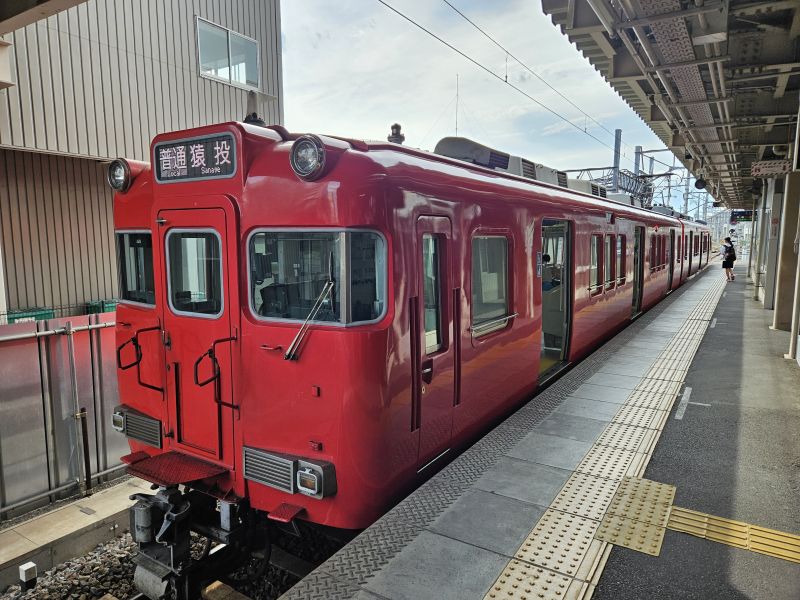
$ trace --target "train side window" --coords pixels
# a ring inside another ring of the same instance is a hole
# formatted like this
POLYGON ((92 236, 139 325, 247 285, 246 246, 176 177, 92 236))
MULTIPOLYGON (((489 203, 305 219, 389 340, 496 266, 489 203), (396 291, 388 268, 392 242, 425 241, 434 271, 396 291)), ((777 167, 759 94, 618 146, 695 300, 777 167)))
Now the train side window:
POLYGON ((426 354, 436 353, 442 346, 440 293, 441 283, 440 276, 441 246, 440 237, 424 233, 422 241, 423 300, 424 308, 425 342, 426 354))
POLYGON ((171 309, 177 313, 189 313, 215 317, 223 314, 221 241, 217 233, 212 231, 174 230, 167 233, 167 251, 169 298, 171 309))
POLYGON ((616 272, 617 278, 616 280, 618 285, 624 285, 626 278, 626 264, 625 260, 626 248, 626 236, 622 235, 618 235, 616 241, 616 272))
POLYGON ((155 299, 152 242, 152 235, 148 232, 118 232, 117 237, 117 252, 120 288, 120 300, 141 304, 154 305, 155 299))
POLYGON ((472 333, 477 336, 504 328, 509 321, 508 242, 507 237, 497 236, 473 237, 472 247, 472 333))
POLYGON ((600 262, 600 257, 602 253, 602 235, 591 235, 591 242, 590 273, 590 285, 589 290, 592 295, 602 292, 602 276, 600 262))
POLYGON ((683 238, 684 260, 688 259, 688 250, 687 237, 685 234, 683 238))
POLYGON ((605 239, 604 260, 604 272, 605 278, 604 282, 607 290, 613 288, 615 285, 614 262, 614 235, 606 235, 605 239))

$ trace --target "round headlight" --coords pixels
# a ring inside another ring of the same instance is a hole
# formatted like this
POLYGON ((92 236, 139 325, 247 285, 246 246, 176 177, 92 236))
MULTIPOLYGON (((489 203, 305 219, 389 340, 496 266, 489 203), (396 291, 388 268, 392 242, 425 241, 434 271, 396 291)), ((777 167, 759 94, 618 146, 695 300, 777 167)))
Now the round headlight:
POLYGON ((127 162, 122 159, 116 159, 110 163, 107 173, 107 179, 108 183, 115 191, 124 192, 128 190, 132 181, 130 168, 127 162))
POLYGON ((323 172, 325 165, 325 149, 320 139, 315 136, 308 135, 299 137, 294 143, 291 151, 290 160, 293 171, 301 178, 305 180, 313 180, 319 177, 323 172))

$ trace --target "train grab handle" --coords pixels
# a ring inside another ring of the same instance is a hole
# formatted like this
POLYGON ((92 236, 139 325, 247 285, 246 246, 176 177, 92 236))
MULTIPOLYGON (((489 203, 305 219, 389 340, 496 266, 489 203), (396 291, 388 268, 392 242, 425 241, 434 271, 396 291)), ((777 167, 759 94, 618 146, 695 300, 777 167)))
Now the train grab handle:
POLYGON ((238 410, 239 406, 235 404, 222 401, 222 396, 220 380, 221 372, 216 354, 216 346, 221 343, 237 341, 237 336, 226 337, 214 341, 208 350, 198 357, 194 364, 193 375, 194 383, 199 387, 203 387, 214 382, 214 400, 218 407, 226 407, 238 410), (212 375, 204 380, 200 381, 199 370, 200 365, 207 356, 210 359, 212 367, 212 375))
POLYGON ((163 392, 163 388, 142 381, 141 376, 140 364, 142 360, 143 355, 139 341, 139 335, 144 332, 161 330, 160 325, 150 327, 142 328, 135 331, 132 337, 122 344, 117 347, 116 356, 117 366, 119 370, 127 370, 133 367, 137 368, 137 383, 141 386, 159 392, 163 392), (127 364, 122 364, 122 351, 128 344, 132 344, 135 354, 135 360, 127 364))

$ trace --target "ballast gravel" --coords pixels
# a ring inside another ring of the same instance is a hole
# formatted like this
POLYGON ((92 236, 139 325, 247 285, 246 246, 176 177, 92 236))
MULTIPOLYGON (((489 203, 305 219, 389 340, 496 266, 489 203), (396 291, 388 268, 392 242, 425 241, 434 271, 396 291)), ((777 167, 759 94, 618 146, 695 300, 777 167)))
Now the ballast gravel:
MULTIPOLYGON (((133 583, 134 567, 133 558, 138 548, 132 540, 130 534, 126 534, 99 546, 85 555, 65 562, 39 575, 36 587, 26 592, 22 592, 19 585, 12 585, 0 594, 0 600, 86 600, 97 599, 109 594, 121 600, 126 600, 138 593, 133 583)), ((274 600, 298 582, 296 577, 270 565, 264 569, 254 560, 248 569, 242 568, 224 581, 254 600, 274 600), (251 575, 252 571, 259 572, 257 578, 251 575)), ((193 536, 193 555, 202 552, 203 541, 193 536)))

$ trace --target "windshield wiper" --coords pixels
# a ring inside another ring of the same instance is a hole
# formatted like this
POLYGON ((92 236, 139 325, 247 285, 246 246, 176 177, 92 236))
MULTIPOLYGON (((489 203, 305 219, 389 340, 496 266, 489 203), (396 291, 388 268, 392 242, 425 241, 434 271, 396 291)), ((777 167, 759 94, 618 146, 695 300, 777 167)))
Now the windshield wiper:
POLYGON ((284 354, 284 360, 296 360, 298 357, 298 352, 304 338, 310 326, 311 321, 313 321, 323 306, 327 297, 331 294, 335 284, 333 273, 333 252, 331 252, 329 258, 328 280, 325 283, 321 292, 315 301, 311 309, 292 342, 284 354))

